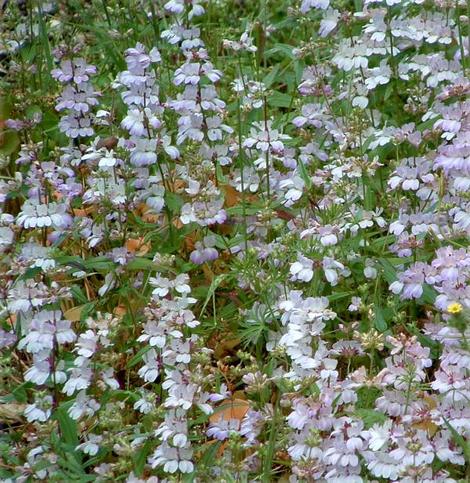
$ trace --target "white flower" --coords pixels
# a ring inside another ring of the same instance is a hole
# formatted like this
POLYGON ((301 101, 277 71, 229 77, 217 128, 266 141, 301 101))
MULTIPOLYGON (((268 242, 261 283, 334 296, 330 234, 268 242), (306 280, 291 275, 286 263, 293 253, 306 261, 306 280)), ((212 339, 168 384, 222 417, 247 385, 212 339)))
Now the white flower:
POLYGON ((143 110, 135 109, 130 109, 126 117, 122 120, 121 125, 124 129, 128 130, 131 135, 136 136, 142 136, 148 133, 144 123, 148 123, 149 126, 157 129, 161 126, 161 122, 158 119, 152 112, 148 107, 143 110))
POLYGON ((389 289, 396 295, 400 294, 402 291, 404 287, 404 285, 403 283, 399 281, 396 281, 391 284, 390 283, 389 289))
POLYGON ((51 415, 51 411, 53 403, 53 399, 52 396, 47 395, 43 397, 38 397, 35 401, 35 403, 27 406, 24 413, 29 423, 30 422, 37 421, 44 422, 48 420, 51 415))
POLYGON ((240 429, 240 419, 225 419, 221 416, 218 420, 210 423, 209 428, 206 433, 208 437, 215 437, 217 440, 222 441, 228 438, 233 433, 237 434, 240 429))
POLYGON ((182 295, 190 293, 190 288, 187 282, 189 281, 189 276, 186 274, 180 274, 173 280, 158 275, 149 279, 150 284, 156 288, 153 290, 152 294, 157 297, 165 297, 169 293, 170 289, 174 289, 177 293, 182 295))
POLYGON ((366 72, 367 77, 365 80, 365 84, 368 90, 372 90, 379 85, 383 85, 387 84, 390 80, 392 73, 391 68, 387 64, 387 60, 382 60, 379 67, 367 69, 366 72))
POLYGON ((260 122, 254 122, 250 132, 250 136, 243 141, 243 147, 251 149, 254 148, 262 152, 266 152, 270 151, 277 154, 284 152, 284 145, 283 140, 290 139, 288 135, 281 134, 278 130, 272 128, 272 122, 271 120, 266 123, 260 122))
POLYGON ((24 377, 25 381, 31 382, 37 385, 41 385, 45 383, 48 378, 50 374, 49 350, 43 350, 38 353, 33 355, 33 366, 25 372, 24 377))
POLYGON ((120 386, 118 381, 114 378, 114 369, 112 368, 107 368, 106 370, 102 371, 101 371, 100 375, 102 380, 110 389, 114 390, 119 389, 120 386))
POLYGON ((335 29, 339 19, 340 19, 340 14, 338 10, 330 8, 329 7, 325 14, 320 23, 319 35, 322 37, 326 37, 335 29))
POLYGON ((0 226, 0 252, 4 250, 9 246, 11 245, 14 239, 14 233, 12 229, 10 227, 6 226, 2 226, 1 228, 0 226))
POLYGON ((105 150, 104 155, 99 161, 98 166, 102 168, 110 167, 114 167, 118 162, 119 161, 115 156, 115 154, 113 150, 105 150))
POLYGON ((279 183, 279 187, 282 189, 288 188, 284 196, 286 201, 285 206, 288 207, 293 205, 297 201, 301 198, 305 185, 304 181, 300 176, 294 175, 293 177, 283 180, 279 183))
POLYGON ((84 364, 80 367, 69 369, 70 374, 70 378, 64 385, 62 391, 64 393, 68 396, 72 396, 75 392, 83 389, 87 389, 90 385, 93 374, 91 368, 84 364))
POLYGON ((47 204, 40 204, 28 199, 24 204, 16 220, 17 225, 22 226, 25 228, 39 228, 48 227, 63 228, 68 226, 71 221, 71 217, 66 212, 67 208, 65 204, 52 202, 47 204))
POLYGON ((363 272, 365 277, 369 279, 376 279, 377 277, 377 273, 378 273, 376 268, 370 265, 368 265, 364 268, 363 272))
POLYGON ((364 96, 355 96, 352 101, 352 106, 354 107, 358 107, 362 109, 365 109, 368 105, 368 98, 364 96))
POLYGON ((71 418, 75 420, 80 419, 83 415, 90 416, 94 415, 96 411, 100 408, 100 404, 96 400, 89 397, 83 389, 77 395, 71 407, 69 408, 68 413, 71 418))
POLYGON ((98 452, 100 447, 99 448, 99 443, 101 443, 104 438, 100 435, 96 435, 91 433, 87 435, 87 440, 83 443, 77 446, 75 449, 91 456, 95 456, 98 452))
POLYGON ((141 389, 140 392, 142 397, 134 403, 133 408, 138 411, 144 414, 148 414, 155 409, 155 401, 156 397, 152 392, 141 389))
POLYGON ((329 4, 329 0, 302 0, 301 6, 300 7, 300 11, 305 14, 306 13, 313 8, 326 9, 328 8, 329 4))
POLYGON ((290 269, 291 276, 290 280, 295 281, 300 280, 298 281, 308 282, 312 280, 313 276, 313 261, 299 254, 298 257, 298 261, 291 264, 290 269))
POLYGON ((344 265, 329 257, 325 257, 322 263, 325 276, 328 282, 333 286, 337 285, 339 278, 339 273, 346 275, 348 271, 345 271, 344 265))
POLYGON ((79 336, 78 340, 74 349, 74 352, 76 352, 81 356, 85 358, 90 358, 96 352, 98 340, 98 337, 92 330, 88 329, 79 336))
POLYGON ((391 433, 392 422, 393 421, 389 420, 381 425, 377 423, 372 426, 368 431, 363 431, 363 436, 368 439, 368 444, 370 449, 374 451, 379 451, 390 441, 391 433))
POLYGON ((149 382, 154 382, 158 377, 160 373, 160 369, 161 365, 158 361, 157 353, 153 348, 143 355, 142 359, 146 364, 140 368, 137 374, 146 381, 149 382))
POLYGON ((149 460, 153 469, 158 466, 163 466, 163 471, 171 474, 175 473, 179 470, 183 473, 191 473, 194 469, 194 465, 190 460, 192 456, 192 450, 189 448, 176 448, 172 447, 164 441, 157 449, 149 460))

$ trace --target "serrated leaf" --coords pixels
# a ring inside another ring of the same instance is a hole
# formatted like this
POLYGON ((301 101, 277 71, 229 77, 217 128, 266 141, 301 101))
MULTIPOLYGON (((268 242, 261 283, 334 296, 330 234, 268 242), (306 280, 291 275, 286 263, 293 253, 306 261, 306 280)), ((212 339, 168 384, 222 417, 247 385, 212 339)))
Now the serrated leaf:
POLYGON ((165 202, 169 209, 173 212, 179 212, 180 209, 183 205, 183 200, 181 196, 175 193, 167 191, 166 193, 165 191, 165 202))
POLYGON ((375 410, 371 409, 365 409, 359 408, 355 410, 355 414, 362 420, 366 429, 368 429, 375 424, 379 423, 383 423, 389 419, 385 414, 375 410))

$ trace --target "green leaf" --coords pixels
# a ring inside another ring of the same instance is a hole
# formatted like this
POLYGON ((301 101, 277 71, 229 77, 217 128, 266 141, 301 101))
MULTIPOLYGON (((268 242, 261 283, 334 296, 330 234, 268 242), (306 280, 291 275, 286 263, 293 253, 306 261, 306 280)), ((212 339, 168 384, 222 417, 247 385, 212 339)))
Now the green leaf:
POLYGON ((339 292, 332 294, 327 296, 327 297, 330 302, 338 300, 352 296, 354 292, 339 292))
POLYGON ((44 20, 44 16, 41 5, 39 2, 38 7, 38 11, 37 15, 39 23, 40 31, 40 37, 44 52, 45 53, 48 70, 50 72, 53 68, 54 63, 52 55, 47 31, 47 27, 44 20))
POLYGON ((214 443, 209 445, 209 447, 204 453, 201 458, 200 463, 203 465, 210 465, 212 461, 214 461, 216 458, 217 453, 222 443, 221 441, 217 441, 214 443))
POLYGON ((57 409, 54 414, 54 418, 58 421, 61 434, 61 440, 66 443, 74 446, 74 447, 78 445, 79 441, 77 430, 77 425, 75 421, 71 419, 67 412, 72 403, 68 402, 60 405, 57 409))
POLYGON ((103 256, 94 257, 87 260, 83 260, 83 264, 85 269, 99 272, 108 272, 115 268, 115 263, 108 258, 103 256))
POLYGON ((88 300, 82 289, 77 285, 73 285, 70 289, 74 299, 80 304, 84 304, 88 303, 88 300))
POLYGON ((269 88, 276 78, 277 75, 280 69, 280 64, 276 64, 271 70, 267 76, 263 79, 263 82, 267 88, 269 88))
POLYGON ((305 183, 306 186, 309 191, 312 187, 313 183, 311 178, 304 164, 300 158, 298 158, 298 162, 299 172, 300 176, 305 183))
POLYGON ((374 307, 375 317, 375 327, 378 331, 383 333, 384 332, 388 329, 388 325, 385 318, 384 313, 384 312, 380 306, 376 303, 374 307))
POLYGON ((273 54, 281 53, 292 59, 296 59, 293 53, 293 48, 290 44, 276 43, 274 47, 266 51, 266 57, 269 57, 275 55, 273 54))
POLYGON ((147 458, 153 446, 152 440, 151 442, 150 440, 145 442, 145 443, 142 447, 138 449, 136 454, 133 459, 134 463, 134 471, 137 476, 141 476, 144 470, 147 458))
POLYGON ((434 304, 437 294, 435 290, 431 287, 425 284, 423 286, 423 293, 420 299, 426 304, 430 304, 428 305, 434 304))
POLYGON ((173 212, 179 212, 184 203, 182 197, 177 194, 172 192, 166 191, 165 194, 165 198, 164 196, 166 206, 173 212))
POLYGON ((156 266, 154 262, 150 259, 143 257, 137 257, 133 259, 125 266, 129 270, 156 270, 156 266))
POLYGON ((282 93, 278 91, 274 91, 268 98, 268 104, 273 107, 278 107, 289 108, 291 105, 292 100, 292 96, 288 94, 282 93))
POLYGON ((230 275, 228 274, 220 274, 213 278, 210 285, 207 295, 200 313, 199 318, 201 318, 204 313, 207 306, 213 295, 217 289, 220 284, 226 279, 230 277, 230 275))
POLYGON ((11 131, 4 131, 0 133, 0 154, 6 156, 7 156, 15 152, 19 146, 20 140, 17 132, 11 131))
POLYGON ((362 420, 366 429, 368 429, 377 423, 383 423, 388 420, 388 417, 384 414, 375 410, 371 409, 363 409, 359 408, 355 410, 355 415, 362 420))
POLYGON ((383 270, 383 274, 385 279, 389 284, 397 280, 397 274, 395 269, 388 259, 380 259, 379 262, 381 266, 382 264, 383 270))
POLYGON ((149 351, 152 347, 150 345, 146 345, 136 353, 128 362, 126 366, 128 368, 130 368, 136 365, 143 360, 142 359, 142 358, 145 353, 149 351))

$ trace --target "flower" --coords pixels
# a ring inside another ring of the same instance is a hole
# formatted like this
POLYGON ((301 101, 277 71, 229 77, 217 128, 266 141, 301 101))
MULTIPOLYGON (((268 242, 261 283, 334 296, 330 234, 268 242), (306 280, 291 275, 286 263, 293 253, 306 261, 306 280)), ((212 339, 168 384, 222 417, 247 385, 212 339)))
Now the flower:
POLYGON ((374 451, 379 451, 391 441, 391 433, 392 421, 389 420, 382 425, 378 423, 374 424, 368 431, 363 431, 363 433, 368 440, 368 447, 374 451))
POLYGON ((316 8, 323 9, 327 9, 329 5, 329 0, 302 0, 301 6, 300 7, 300 11, 304 14, 308 13, 310 9, 316 8))
POLYGON ((44 422, 48 420, 52 414, 53 400, 52 396, 48 395, 42 396, 44 397, 38 396, 34 403, 27 406, 24 413, 29 423, 30 422, 37 421, 44 422))
POLYGON ((190 260, 194 263, 200 265, 206 262, 211 261, 217 259, 219 255, 217 249, 214 248, 216 241, 215 237, 213 235, 209 235, 204 238, 202 242, 198 241, 195 245, 195 250, 191 252, 190 256, 190 260))
POLYGON ((290 139, 290 136, 280 133, 279 130, 271 128, 274 121, 270 120, 265 123, 259 122, 254 122, 253 126, 250 130, 250 136, 243 141, 243 147, 250 149, 254 148, 262 152, 283 153, 284 151, 284 145, 283 140, 290 139))
POLYGON ((140 393, 142 397, 134 403, 133 408, 144 414, 148 414, 155 409, 155 405, 156 397, 152 392, 141 389, 140 393))
POLYGON ((210 423, 209 428, 207 431, 207 436, 211 437, 215 437, 217 440, 222 441, 230 437, 231 434, 233 433, 237 434, 240 429, 240 419, 225 419, 221 417, 215 421, 210 423))
POLYGON ((447 306, 447 312, 448 312, 454 315, 461 313, 463 308, 461 304, 456 302, 452 303, 447 306))
POLYGON ((91 456, 95 456, 98 452, 100 448, 99 443, 103 442, 103 436, 89 433, 85 442, 77 445, 75 449, 91 456))
POLYGON ((194 466, 190 459, 192 456, 192 451, 189 447, 183 448, 178 448, 172 447, 166 442, 159 446, 153 456, 149 460, 153 469, 158 466, 163 466, 163 471, 172 474, 178 471, 178 470, 183 473, 192 473, 194 466))
POLYGON ((86 394, 85 390, 81 390, 75 398, 75 400, 69 409, 68 414, 72 419, 77 420, 85 416, 93 416, 100 407, 100 405, 95 399, 91 398, 86 394))
POLYGON ((298 281, 308 282, 312 280, 313 276, 313 261, 307 258, 300 254, 298 256, 298 261, 291 264, 290 269, 291 276, 291 280, 295 281, 300 280, 298 281))
POLYGON ((17 217, 16 222, 19 226, 26 228, 39 228, 46 227, 65 228, 71 224, 71 217, 67 212, 66 214, 67 206, 63 203, 51 202, 47 204, 39 204, 28 199, 23 205, 22 210, 17 217))
POLYGON ((82 57, 70 60, 64 60, 60 62, 60 67, 51 71, 52 77, 62 83, 66 83, 72 81, 77 84, 80 84, 88 81, 91 75, 96 74, 96 66, 88 65, 82 57))

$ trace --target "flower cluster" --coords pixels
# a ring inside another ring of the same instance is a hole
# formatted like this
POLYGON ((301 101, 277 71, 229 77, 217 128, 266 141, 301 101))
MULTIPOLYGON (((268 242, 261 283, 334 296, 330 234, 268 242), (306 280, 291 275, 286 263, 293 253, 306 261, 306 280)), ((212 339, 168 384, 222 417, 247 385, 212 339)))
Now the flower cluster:
POLYGON ((60 119, 59 128, 67 137, 73 139, 92 136, 94 132, 92 125, 93 119, 91 109, 98 104, 97 93, 94 89, 90 81, 90 77, 96 73, 96 67, 92 65, 87 64, 83 58, 74 58, 70 59, 62 59, 58 68, 54 69, 51 73, 52 77, 65 86, 56 106, 56 110, 60 112, 64 111, 68 112, 60 119))
POLYGON ((129 483, 184 481, 286 481, 290 483, 453 482, 468 481, 470 428, 470 249, 470 176, 469 25, 464 2, 408 0, 243 2, 235 0, 168 0, 157 2, 91 2, 82 10, 77 2, 0 2, 5 25, 0 39, 0 109, 0 425, 0 481, 125 481, 129 483))

